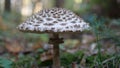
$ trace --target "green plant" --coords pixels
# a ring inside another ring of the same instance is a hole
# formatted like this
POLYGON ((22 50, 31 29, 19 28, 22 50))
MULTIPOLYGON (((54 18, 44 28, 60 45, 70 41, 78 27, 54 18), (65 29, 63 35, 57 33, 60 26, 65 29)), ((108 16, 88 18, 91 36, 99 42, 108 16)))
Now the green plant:
POLYGON ((0 68, 12 68, 12 64, 13 62, 7 59, 0 57, 0 68))
POLYGON ((61 55, 61 60, 62 66, 65 66, 65 68, 70 68, 73 61, 74 62, 80 63, 84 55, 82 51, 78 51, 73 54, 69 53, 66 52, 61 55))
POLYGON ((34 58, 29 56, 22 56, 18 59, 20 60, 18 60, 12 64, 12 68, 31 68, 33 66, 34 62, 34 58))
MULTIPOLYGON (((94 64, 98 65, 99 68, 105 67, 104 66, 102 62, 104 57, 101 55, 101 50, 102 44, 101 40, 102 41, 108 40, 106 41, 112 41, 116 46, 120 44, 120 37, 117 33, 119 32, 117 30, 112 28, 111 26, 111 24, 113 25, 114 24, 115 24, 114 22, 113 24, 111 22, 111 19, 110 19, 103 17, 98 17, 98 16, 94 14, 89 14, 91 15, 85 16, 86 18, 85 19, 89 22, 91 26, 91 32, 92 30, 91 34, 92 32, 96 38, 96 40, 98 52, 97 56, 94 57, 97 59, 95 59, 92 57, 89 58, 89 60, 91 60, 90 59, 95 61, 96 62, 98 63, 91 63, 94 65, 89 64, 92 66, 96 65, 94 64)), ((118 55, 116 54, 114 55, 112 56, 114 56, 118 55)), ((115 22, 118 23, 120 22, 120 21, 119 22, 115 22)), ((92 61, 90 61, 88 61, 90 62, 92 61)), ((120 24, 117 24, 118 25, 120 24)))

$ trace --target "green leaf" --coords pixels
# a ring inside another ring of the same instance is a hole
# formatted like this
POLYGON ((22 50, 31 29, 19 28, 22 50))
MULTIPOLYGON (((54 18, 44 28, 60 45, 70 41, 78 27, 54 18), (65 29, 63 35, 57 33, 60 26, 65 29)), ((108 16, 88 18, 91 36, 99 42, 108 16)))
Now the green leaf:
POLYGON ((4 68, 11 68, 11 65, 13 62, 7 59, 0 57, 0 66, 4 68))

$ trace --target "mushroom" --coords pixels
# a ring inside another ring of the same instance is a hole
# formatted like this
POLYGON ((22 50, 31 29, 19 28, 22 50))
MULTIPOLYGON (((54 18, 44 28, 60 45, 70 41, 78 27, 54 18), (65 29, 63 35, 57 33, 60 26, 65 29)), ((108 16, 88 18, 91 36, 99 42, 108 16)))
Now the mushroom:
POLYGON ((89 24, 83 21, 83 19, 82 19, 75 14, 71 11, 63 8, 52 8, 50 9, 45 9, 33 15, 24 22, 17 27, 20 31, 25 32, 40 33, 48 33, 54 35, 49 39, 49 43, 52 44, 53 44, 53 68, 60 68, 59 50, 59 44, 62 43, 63 43, 63 38, 61 38, 60 39, 59 34, 63 34, 63 33, 67 34, 69 33, 78 32, 78 33, 84 30, 89 29, 89 24))

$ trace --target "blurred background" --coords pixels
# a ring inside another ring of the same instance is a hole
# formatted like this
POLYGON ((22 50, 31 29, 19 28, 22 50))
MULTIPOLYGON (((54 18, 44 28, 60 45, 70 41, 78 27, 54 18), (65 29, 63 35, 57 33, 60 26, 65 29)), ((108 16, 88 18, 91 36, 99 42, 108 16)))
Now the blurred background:
POLYGON ((91 28, 92 27, 90 31, 86 31, 82 32, 79 34, 73 34, 63 35, 64 39, 64 43, 60 45, 60 51, 61 55, 60 59, 61 59, 62 68, 76 68, 74 67, 81 68, 120 68, 120 0, 69 0, 0 0, 0 68, 51 68, 52 64, 52 55, 53 57, 52 49, 52 45, 48 44, 49 36, 48 34, 39 34, 27 33, 23 33, 17 30, 16 27, 21 23, 28 17, 37 12, 43 9, 51 8, 56 7, 60 7, 65 8, 71 10, 90 24, 91 28))

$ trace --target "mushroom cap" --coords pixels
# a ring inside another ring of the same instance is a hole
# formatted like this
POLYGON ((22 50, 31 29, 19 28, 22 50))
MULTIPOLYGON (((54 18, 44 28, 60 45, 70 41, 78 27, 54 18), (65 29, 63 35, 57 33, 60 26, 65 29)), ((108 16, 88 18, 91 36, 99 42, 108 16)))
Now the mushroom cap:
POLYGON ((37 13, 32 15, 31 17, 27 18, 28 19, 17 27, 20 31, 26 32, 41 33, 59 33, 74 32, 80 32, 84 30, 89 29, 89 24, 83 21, 85 20, 82 19, 71 11, 63 8, 52 8, 50 9, 46 9, 42 10, 37 13))

